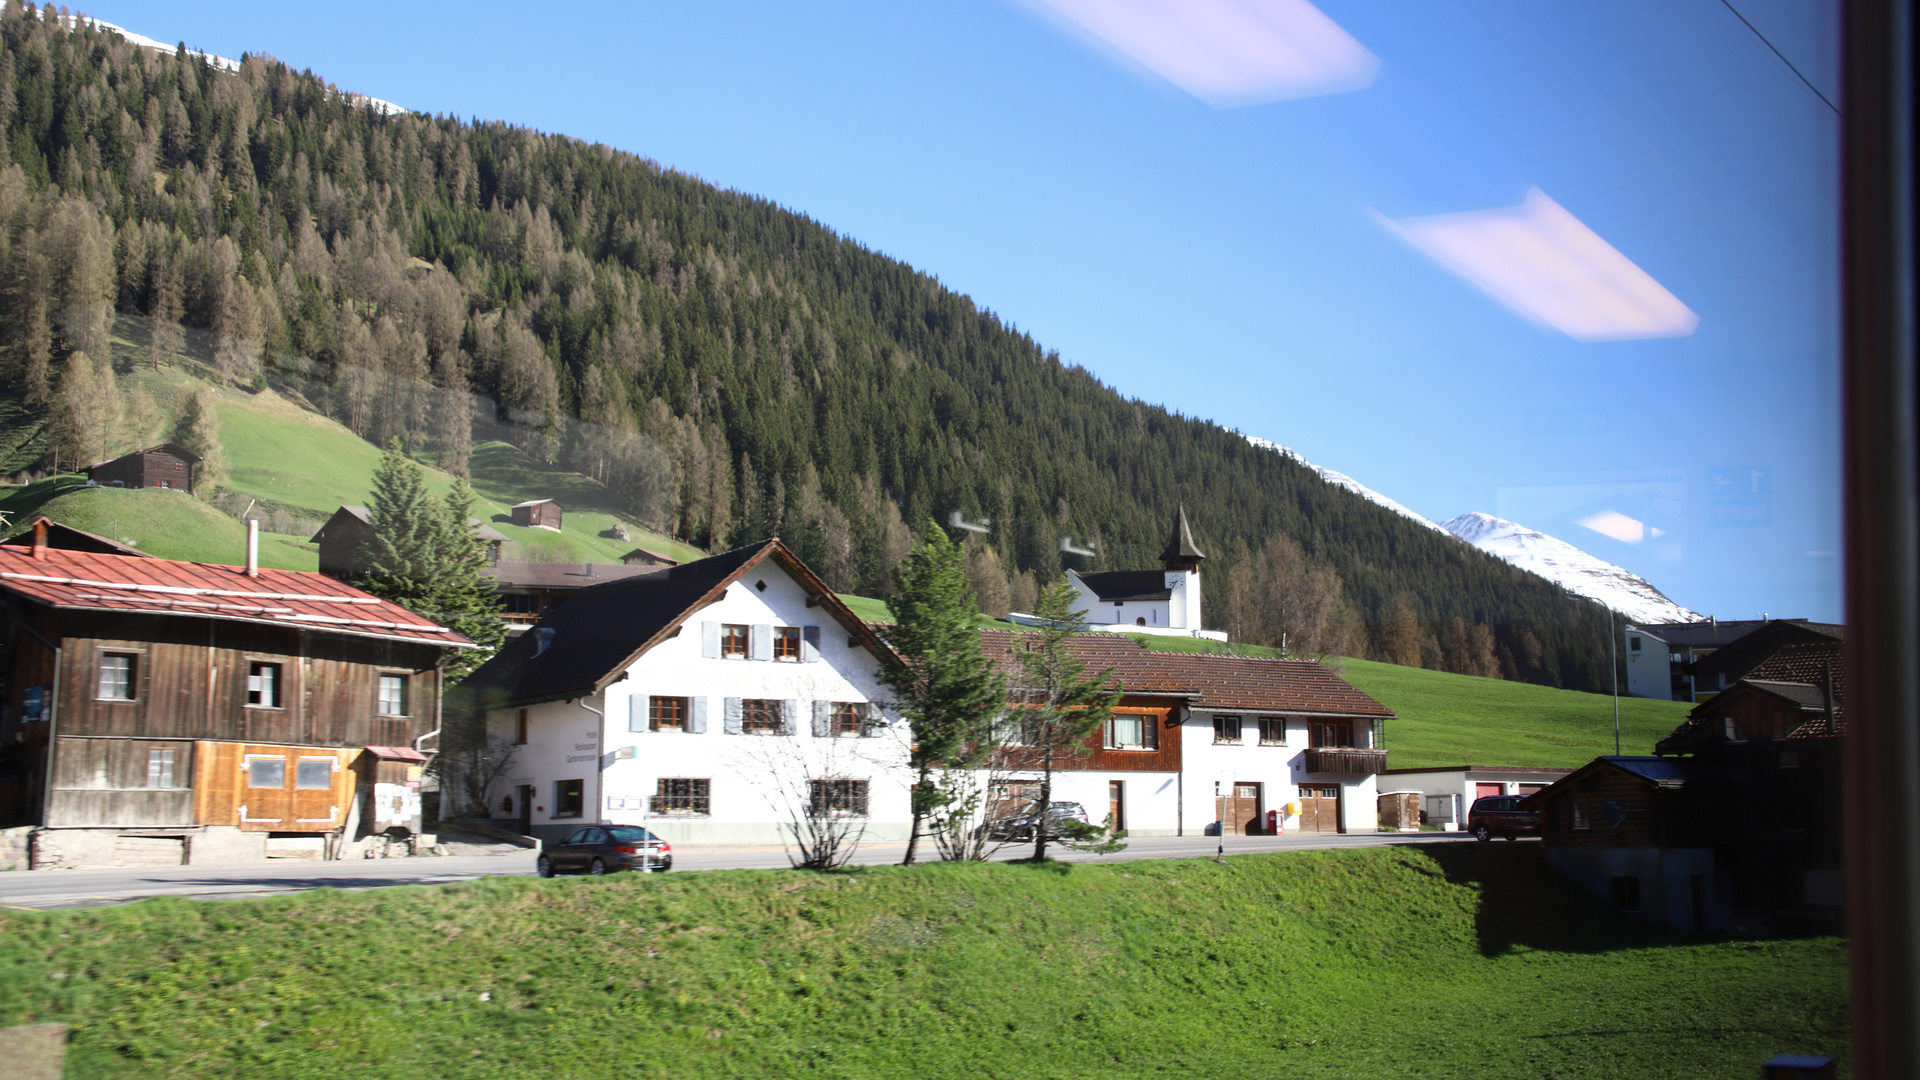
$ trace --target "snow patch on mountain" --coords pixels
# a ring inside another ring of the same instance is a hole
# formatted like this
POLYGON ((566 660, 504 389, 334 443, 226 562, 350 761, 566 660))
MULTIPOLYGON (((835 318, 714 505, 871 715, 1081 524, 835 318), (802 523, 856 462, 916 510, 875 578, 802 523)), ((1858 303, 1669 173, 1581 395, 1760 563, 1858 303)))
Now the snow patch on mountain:
POLYGON ((1441 526, 1388 497, 1369 488, 1345 474, 1315 465, 1293 450, 1267 439, 1241 433, 1253 445, 1279 453, 1312 470, 1328 482, 1357 494, 1366 499, 1435 531, 1446 532, 1441 526))
POLYGON ((1607 604, 1630 621, 1650 624, 1699 621, 1704 617, 1672 601, 1641 577, 1587 553, 1566 542, 1521 525, 1479 512, 1468 512, 1441 524, 1443 529, 1464 542, 1557 583, 1572 593, 1607 604))
MULTIPOLYGON (((126 39, 129 43, 169 54, 175 54, 177 47, 137 33, 107 21, 88 16, 72 15, 55 16, 70 27, 75 27, 84 19, 99 28, 112 31, 126 39)), ((367 106, 384 115, 394 115, 408 111, 397 104, 368 96, 342 91, 342 97, 355 107, 367 106)), ((189 49, 185 51, 189 57, 206 60, 210 65, 228 71, 236 72, 241 68, 238 61, 199 50, 189 49)))

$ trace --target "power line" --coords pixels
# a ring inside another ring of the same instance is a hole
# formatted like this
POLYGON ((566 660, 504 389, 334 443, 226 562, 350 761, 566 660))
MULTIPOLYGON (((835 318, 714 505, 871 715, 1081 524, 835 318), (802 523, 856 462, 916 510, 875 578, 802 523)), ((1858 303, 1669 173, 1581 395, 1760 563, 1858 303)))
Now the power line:
POLYGON ((1801 82, 1838 116, 1842 115, 1840 110, 1763 34, 1743 15, 1735 8, 1730 0, 1721 0, 1724 6, 1732 13, 1764 44, 1799 78, 1801 82))

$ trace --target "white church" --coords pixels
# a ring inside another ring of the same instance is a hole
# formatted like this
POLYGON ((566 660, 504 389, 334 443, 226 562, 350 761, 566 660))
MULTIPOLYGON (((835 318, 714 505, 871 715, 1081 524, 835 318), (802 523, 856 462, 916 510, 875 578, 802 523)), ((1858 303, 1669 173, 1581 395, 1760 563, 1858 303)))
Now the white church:
POLYGON ((1075 609, 1084 613, 1085 630, 1097 632, 1138 633, 1227 640, 1226 632, 1203 630, 1200 567, 1206 557, 1193 541, 1188 521, 1182 506, 1167 545, 1161 554, 1162 570, 1086 572, 1067 571, 1067 578, 1077 593, 1075 609))

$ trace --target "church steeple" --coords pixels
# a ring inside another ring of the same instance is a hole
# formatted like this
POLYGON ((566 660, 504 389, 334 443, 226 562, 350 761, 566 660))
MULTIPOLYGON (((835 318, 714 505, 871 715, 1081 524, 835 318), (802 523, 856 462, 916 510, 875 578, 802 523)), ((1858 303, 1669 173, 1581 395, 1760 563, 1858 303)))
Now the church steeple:
POLYGON ((1182 504, 1179 509, 1172 534, 1160 557, 1166 571, 1186 571, 1197 572, 1201 562, 1207 558, 1195 545, 1184 509, 1182 504))

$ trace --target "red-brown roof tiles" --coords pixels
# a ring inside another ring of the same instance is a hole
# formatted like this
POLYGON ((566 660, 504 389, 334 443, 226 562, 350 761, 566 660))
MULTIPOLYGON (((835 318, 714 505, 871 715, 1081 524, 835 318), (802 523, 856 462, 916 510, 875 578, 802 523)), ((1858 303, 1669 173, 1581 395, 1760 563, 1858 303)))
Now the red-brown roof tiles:
MULTIPOLYGON (((1391 717, 1396 714, 1314 661, 1151 651, 1118 634, 1088 633, 1071 638, 1074 652, 1091 673, 1111 667, 1127 694, 1189 696, 1196 707, 1207 708, 1376 717, 1391 717)), ((988 659, 1011 676, 1017 676, 1016 647, 1025 634, 985 629, 981 636, 988 659)))
POLYGON ((36 560, 31 548, 0 546, 0 588, 54 608, 170 614, 298 627, 336 633, 456 647, 474 647, 470 640, 406 609, 319 574, 261 568, 253 577, 240 567, 52 549, 36 560))

